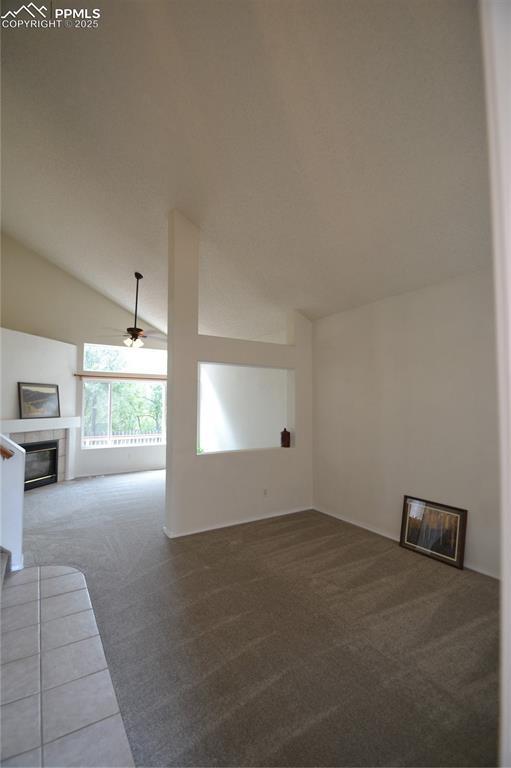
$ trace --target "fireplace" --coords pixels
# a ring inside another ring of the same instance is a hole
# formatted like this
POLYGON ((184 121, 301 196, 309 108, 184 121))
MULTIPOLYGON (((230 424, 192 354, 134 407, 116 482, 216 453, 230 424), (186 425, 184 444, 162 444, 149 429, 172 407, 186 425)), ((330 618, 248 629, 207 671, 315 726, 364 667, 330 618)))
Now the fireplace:
POLYGON ((33 488, 57 482, 58 478, 58 440, 38 442, 27 443, 22 445, 26 452, 25 463, 25 480, 24 485, 25 491, 29 490, 33 488))

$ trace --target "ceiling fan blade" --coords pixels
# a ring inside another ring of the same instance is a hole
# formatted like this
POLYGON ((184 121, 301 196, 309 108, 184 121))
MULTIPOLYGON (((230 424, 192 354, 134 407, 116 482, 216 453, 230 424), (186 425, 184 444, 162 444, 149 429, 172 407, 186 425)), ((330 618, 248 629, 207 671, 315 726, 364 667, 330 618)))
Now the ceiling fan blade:
POLYGON ((149 331, 144 331, 146 337, 151 338, 159 338, 166 341, 167 340, 167 336, 162 332, 155 330, 147 330, 149 331))
MULTIPOLYGON (((117 339, 123 336, 123 335, 119 330, 118 332, 114 332, 110 334, 104 334, 94 335, 95 340, 96 339, 117 339)), ((92 342, 90 343, 94 343, 96 342, 92 342)))

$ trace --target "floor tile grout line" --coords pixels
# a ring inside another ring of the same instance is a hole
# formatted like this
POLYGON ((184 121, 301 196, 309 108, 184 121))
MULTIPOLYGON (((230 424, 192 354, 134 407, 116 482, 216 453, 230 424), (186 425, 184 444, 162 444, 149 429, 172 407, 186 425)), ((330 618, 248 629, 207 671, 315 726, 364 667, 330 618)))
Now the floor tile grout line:
POLYGON ((20 702, 21 701, 31 698, 35 696, 39 696, 40 692, 38 691, 16 699, 12 701, 7 702, 0 705, 0 709, 4 707, 10 706, 11 704, 20 702))
POLYGON ((4 581, 4 583, 2 587, 2 590, 8 591, 8 590, 24 586, 31 584, 39 583, 39 579, 32 579, 34 580, 26 581, 22 582, 18 584, 9 584, 4 581))
POLYGON ((79 611, 74 611, 70 613, 63 614, 62 616, 57 616, 41 621, 41 624, 46 624, 52 621, 65 618, 68 616, 76 615, 76 614, 85 612, 89 610, 94 610, 91 608, 86 608, 88 609, 83 609, 79 611))
POLYGON ((26 629, 30 627, 38 626, 40 622, 38 621, 39 622, 29 624, 14 628, 14 629, 10 630, 6 630, 1 633, 1 637, 12 632, 18 631, 24 629, 26 629))
MULTIPOLYGON (((53 651, 57 650, 89 640, 100 636, 99 631, 96 631, 95 633, 82 638, 65 643, 61 645, 50 648, 44 649, 41 650, 41 655, 49 653, 53 651)), ((102 647, 103 647, 102 641, 101 643, 102 647)))
POLYGON ((42 745, 40 745, 24 751, 20 753, 16 753, 16 754, 6 758, 0 762, 0 766, 3 766, 6 761, 26 755, 40 748, 42 753, 42 745))
MULTIPOLYGON (((41 594, 41 587, 39 584, 39 597, 35 599, 26 600, 21 602, 10 605, 2 605, 2 610, 10 608, 14 608, 18 606, 25 605, 32 602, 39 602, 44 599, 45 600, 50 599, 54 597, 58 597, 64 594, 70 594, 87 588, 85 587, 78 587, 74 589, 67 590, 50 595, 45 596, 41 594)), ((22 585, 18 585, 21 587, 26 585, 22 585)), ((32 583, 37 583, 35 582, 29 582, 32 583)), ((11 587, 14 589, 15 587, 11 587)))
MULTIPOLYGON (((33 600, 27 601, 24 603, 18 604, 21 605, 26 605, 30 603, 35 603, 41 601, 39 597, 33 600)), ((3 604, 1 610, 3 611, 18 607, 18 605, 9 606, 5 606, 4 608, 3 604)))
MULTIPOLYGON (((23 656, 9 661, 1 662, 0 667, 3 670, 4 667, 8 666, 8 665, 17 661, 23 661, 37 655, 40 655, 40 651, 37 651, 33 653, 26 656, 23 656)), ((38 625, 34 625, 32 626, 36 626, 38 625)))
POLYGON ((65 594, 70 594, 81 591, 85 590, 89 591, 88 590, 87 586, 82 586, 77 589, 71 590, 53 595, 45 596, 41 596, 41 602, 44 600, 50 600, 54 598, 59 597, 65 594))
POLYGON ((39 598, 35 599, 37 600, 27 600, 22 602, 16 603, 9 605, 4 605, 2 601, 2 611, 3 609, 14 608, 20 606, 25 605, 32 602, 38 602, 39 598))
POLYGON ((73 589, 51 595, 45 596, 41 596, 41 600, 46 600, 50 599, 54 597, 59 597, 62 595, 67 594, 71 594, 88 588, 87 587, 82 587, 84 586, 73 589))
MULTIPOLYGON (((25 605, 28 603, 35 603, 39 598, 40 593, 39 586, 39 581, 30 581, 26 584, 19 584, 19 587, 26 587, 30 584, 37 584, 38 588, 37 593, 37 597, 29 600, 22 600, 21 603, 14 603, 11 605, 4 605, 3 599, 0 599, 0 603, 2 604, 2 608, 14 608, 18 605, 25 605)), ((11 587, 11 589, 18 589, 18 587, 11 587)), ((3 596, 3 590, 2 592, 2 598, 3 596)))
MULTIPOLYGON (((83 609, 79 611, 76 611, 72 613, 63 615, 64 616, 58 616, 51 619, 45 621, 40 623, 50 624, 53 621, 58 621, 67 617, 77 615, 81 613, 85 613, 90 611, 94 614, 94 619, 96 618, 92 607, 89 608, 83 609)), ((11 631, 15 631, 17 630, 13 630, 11 631)))
MULTIPOLYGON (((15 628, 11 630, 6 630, 1 633, 2 636, 6 634, 24 629, 31 627, 37 626, 41 623, 47 624, 53 621, 65 618, 69 616, 76 615, 80 613, 84 613, 91 610, 94 614, 94 611, 92 607, 78 611, 75 611, 71 613, 60 616, 54 617, 51 619, 30 624, 15 628)), ((95 619, 95 613, 94 616, 95 619)))
POLYGON ((119 709, 118 707, 117 711, 100 719, 76 729, 63 734, 47 742, 45 742, 41 745, 42 749, 52 744, 61 739, 79 732, 91 726, 96 724, 118 716, 121 718, 121 722, 124 729, 124 723, 119 709))
POLYGON ((48 691, 52 691, 56 689, 77 681, 85 679, 95 674, 99 674, 100 672, 109 671, 108 664, 100 669, 88 673, 59 684, 50 687, 45 689, 41 693, 45 693, 48 691))
MULTIPOLYGON (((26 584, 30 584, 41 581, 40 580, 39 567, 37 567, 38 571, 37 578, 28 580, 23 582, 19 584, 12 584, 14 585, 8 583, 9 579, 9 576, 6 577, 3 584, 2 589, 9 589, 18 586, 23 586, 26 584)), ((12 577, 18 573, 22 571, 11 571, 12 577)))
POLYGON ((27 659, 40 655, 40 651, 33 652, 35 653, 5 662, 2 662, 0 666, 2 670, 10 665, 20 661, 24 661, 27 659))
MULTIPOLYGON (((60 574, 53 576, 45 577, 41 577, 40 581, 50 581, 54 579, 67 577, 68 576, 72 576, 78 574, 85 576, 82 571, 81 571, 77 569, 73 569, 67 573, 60 574)), ((41 566, 44 567, 53 567, 51 566, 41 566)), ((69 568, 73 568, 70 565, 69 568)))
POLYGON ((32 691, 32 693, 7 701, 5 701, 0 704, 0 708, 3 707, 16 703, 40 694, 40 690, 35 690, 37 691, 32 691))

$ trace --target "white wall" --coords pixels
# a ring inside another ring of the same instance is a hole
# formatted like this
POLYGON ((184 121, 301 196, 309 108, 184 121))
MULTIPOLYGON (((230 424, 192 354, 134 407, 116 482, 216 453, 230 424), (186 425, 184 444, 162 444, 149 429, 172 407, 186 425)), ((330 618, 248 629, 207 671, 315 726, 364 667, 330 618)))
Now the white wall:
POLYGON ((137 446, 117 448, 111 448, 79 449, 76 461, 76 476, 81 477, 160 469, 165 469, 166 445, 154 445, 152 446, 137 446))
POLYGON ((465 565, 496 576, 499 572, 498 442, 496 402, 496 372, 492 278, 490 271, 471 275, 322 319, 314 324, 314 496, 316 508, 394 538, 399 538, 403 494, 408 494, 469 509, 465 565))
POLYGON ((204 363, 199 368, 200 388, 199 444, 205 452, 253 449, 261 449, 280 446, 280 433, 286 426, 289 430, 288 417, 288 377, 293 374, 283 369, 265 368, 256 368, 248 366, 235 366, 204 363))
POLYGON ((312 424, 311 323, 296 312, 294 344, 279 344, 204 336, 198 335, 198 286, 199 230, 178 212, 172 212, 169 221, 169 306, 167 472, 167 517, 166 532, 172 537, 192 532, 308 508, 312 500, 312 424), (197 365, 199 361, 295 369, 295 387, 296 445, 288 449, 279 448, 251 451, 197 455, 197 396, 198 388, 197 365))
POLYGON ((77 416, 77 380, 74 374, 77 369, 77 349, 75 345, 3 328, 0 332, 2 370, 1 375, 1 419, 20 419, 18 403, 18 382, 50 383, 59 385, 59 389, 61 416, 77 416))

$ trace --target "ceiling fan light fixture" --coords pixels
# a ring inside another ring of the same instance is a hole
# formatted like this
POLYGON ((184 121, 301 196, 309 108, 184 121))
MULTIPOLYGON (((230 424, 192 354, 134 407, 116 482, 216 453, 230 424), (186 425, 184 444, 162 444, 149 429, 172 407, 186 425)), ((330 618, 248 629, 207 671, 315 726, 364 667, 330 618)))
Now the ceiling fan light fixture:
POLYGON ((144 346, 144 342, 139 338, 138 338, 132 341, 132 347, 135 348, 139 348, 144 346))
POLYGON ((133 339, 129 338, 125 338, 123 343, 128 347, 132 347, 134 344, 133 339))

